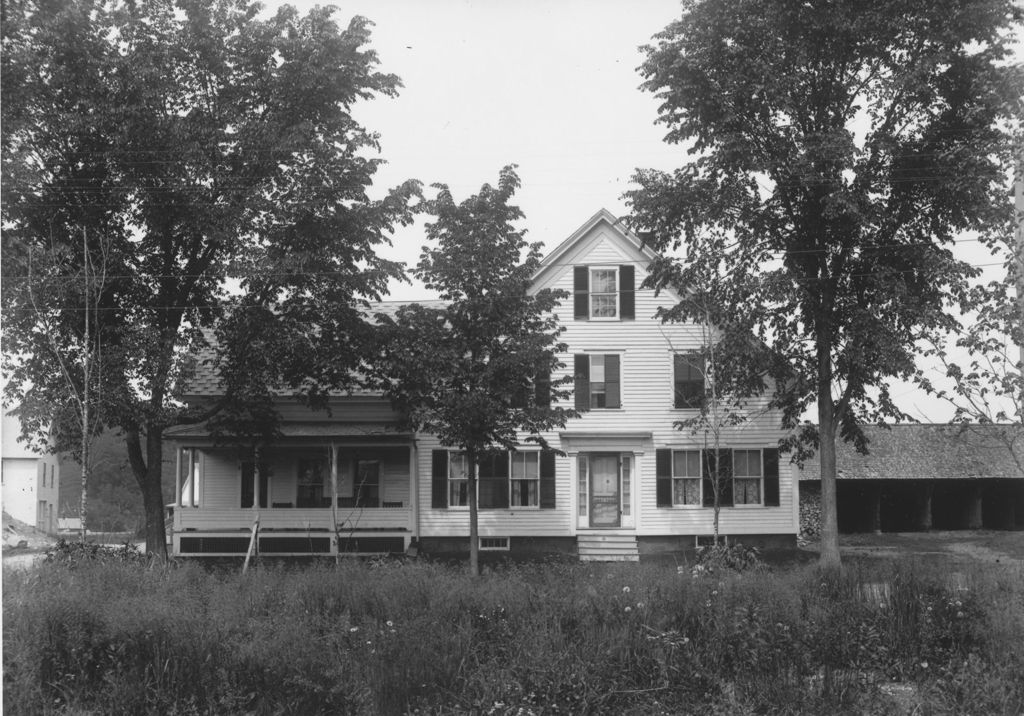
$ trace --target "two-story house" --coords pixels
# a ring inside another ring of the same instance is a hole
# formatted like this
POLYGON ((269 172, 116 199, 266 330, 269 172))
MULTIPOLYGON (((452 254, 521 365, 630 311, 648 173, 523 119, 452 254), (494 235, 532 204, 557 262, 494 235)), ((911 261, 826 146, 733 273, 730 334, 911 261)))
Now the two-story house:
POLYGON ((36 451, 18 440, 21 430, 21 423, 16 416, 4 412, 0 429, 2 433, 2 466, 0 470, 2 485, 2 508, 7 514, 46 533, 55 534, 57 530, 58 504, 60 475, 59 460, 56 454, 36 451))
MULTIPOLYGON (((653 317, 660 306, 672 306, 680 297, 639 288, 653 255, 607 211, 600 211, 549 254, 534 279, 535 289, 561 288, 573 295, 557 311, 569 350, 560 358, 574 378, 573 401, 583 415, 544 437, 563 454, 529 445, 480 467, 478 486, 480 547, 487 550, 578 553, 584 559, 634 559, 643 554, 692 549, 698 538, 712 534, 713 514, 705 436, 676 428, 676 422, 696 416, 704 387, 692 355, 707 337, 700 325, 664 324, 653 317)), ((413 544, 427 554, 467 552, 469 527, 468 487, 463 456, 440 445, 432 435, 404 433, 390 405, 380 395, 362 393, 335 397, 329 413, 311 411, 291 399, 281 398, 282 440, 256 457, 214 444, 202 427, 179 428, 167 435, 178 450, 172 548, 176 555, 239 555, 249 548, 252 524, 259 519, 258 548, 263 555, 401 552, 413 544)), ((720 433, 721 459, 730 474, 722 489, 720 532, 745 543, 793 545, 798 529, 796 484, 788 459, 780 460, 777 445, 782 433, 778 414, 754 402, 745 421, 720 433)), ((200 401, 218 393, 218 378, 208 371, 196 377, 189 400, 200 401)))

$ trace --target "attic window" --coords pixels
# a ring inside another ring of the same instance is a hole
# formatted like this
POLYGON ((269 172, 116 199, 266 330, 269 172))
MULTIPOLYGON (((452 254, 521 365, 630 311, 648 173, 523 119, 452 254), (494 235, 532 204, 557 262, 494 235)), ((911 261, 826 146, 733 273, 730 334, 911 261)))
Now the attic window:
POLYGON ((615 319, 618 315, 618 283, 617 268, 594 268, 590 270, 590 317, 600 319, 615 319))

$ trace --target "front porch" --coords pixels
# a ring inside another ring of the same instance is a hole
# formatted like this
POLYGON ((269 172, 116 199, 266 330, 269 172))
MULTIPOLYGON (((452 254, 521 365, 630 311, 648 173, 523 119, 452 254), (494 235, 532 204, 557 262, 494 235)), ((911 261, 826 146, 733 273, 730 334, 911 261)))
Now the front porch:
POLYGON ((231 557, 249 553, 278 556, 321 556, 404 552, 417 534, 415 475, 415 447, 408 435, 371 435, 334 435, 316 440, 299 435, 256 453, 202 443, 196 439, 179 444, 175 482, 175 504, 171 506, 172 552, 178 556, 231 557))

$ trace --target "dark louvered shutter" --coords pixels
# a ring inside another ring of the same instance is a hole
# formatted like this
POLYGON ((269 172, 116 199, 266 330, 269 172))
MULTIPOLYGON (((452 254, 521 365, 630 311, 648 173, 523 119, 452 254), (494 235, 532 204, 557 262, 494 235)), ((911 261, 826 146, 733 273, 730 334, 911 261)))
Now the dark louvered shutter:
POLYGON ((764 470, 764 502, 765 506, 780 506, 779 466, 779 452, 777 448, 769 448, 763 450, 764 470))
POLYGON ((448 468, 448 453, 444 450, 432 450, 432 498, 431 507, 435 509, 447 508, 448 484, 447 476, 448 468))
POLYGON ((605 356, 606 408, 621 408, 621 382, 620 359, 618 355, 611 354, 605 356))
POLYGON ((589 270, 587 266, 574 266, 574 317, 578 320, 587 320, 589 317, 589 270))
POLYGON ((703 507, 714 507, 714 487, 712 481, 717 466, 720 471, 719 478, 720 495, 719 500, 719 507, 733 506, 732 469, 731 450, 721 449, 719 453, 717 460, 713 450, 702 451, 704 456, 703 497, 703 507))
POLYGON ((537 371, 534 386, 534 396, 535 404, 540 407, 550 407, 551 403, 551 374, 549 366, 540 366, 537 371))
POLYGON ((542 450, 540 456, 540 492, 539 496, 540 508, 545 509, 554 509, 556 505, 555 476, 555 455, 554 450, 542 450))
POLYGON ((620 295, 620 311, 622 319, 635 319, 635 278, 633 265, 621 265, 619 269, 620 295))
POLYGON ((574 368, 575 380, 574 384, 575 402, 575 406, 576 410, 589 410, 590 406, 590 383, 589 379, 590 371, 590 359, 588 355, 582 354, 578 354, 574 356, 574 368))
POLYGON ((672 507, 672 482, 671 473, 672 451, 669 449, 656 449, 656 498, 658 507, 672 507))

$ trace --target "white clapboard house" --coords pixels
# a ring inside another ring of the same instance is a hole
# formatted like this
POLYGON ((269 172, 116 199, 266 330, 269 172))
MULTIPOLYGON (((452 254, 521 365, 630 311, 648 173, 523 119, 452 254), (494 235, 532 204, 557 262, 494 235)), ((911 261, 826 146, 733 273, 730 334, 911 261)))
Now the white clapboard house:
MULTIPOLYGON (((687 550, 712 533, 713 513, 704 437, 673 426, 697 414, 695 397, 703 394, 701 371, 692 367, 689 354, 700 346, 706 332, 696 325, 664 324, 653 317, 659 306, 671 306, 679 296, 638 289, 652 254, 607 211, 600 211, 546 257, 534 280, 536 289, 561 288, 574 295, 558 309, 569 351, 560 358, 575 377, 573 401, 587 412, 546 437, 564 456, 528 445, 481 468, 478 483, 480 547, 486 550, 578 554, 585 559, 635 559, 640 555, 687 550)), ((253 545, 263 556, 391 553, 414 549, 426 554, 467 553, 469 524, 467 486, 462 455, 442 447, 433 435, 404 433, 389 403, 377 394, 361 393, 333 398, 330 412, 312 411, 291 397, 281 397, 282 438, 260 454, 258 470, 252 456, 216 444, 201 427, 178 428, 167 435, 177 452, 173 514, 173 553, 182 556, 244 555, 253 545)), ((777 445, 781 433, 779 415, 754 404, 745 423, 724 430, 720 443, 731 464, 732 479, 724 486, 720 533, 748 544, 793 546, 798 530, 797 485, 787 456, 780 460, 777 445)), ((218 394, 218 380, 209 368, 201 368, 187 399, 200 402, 218 394)))

